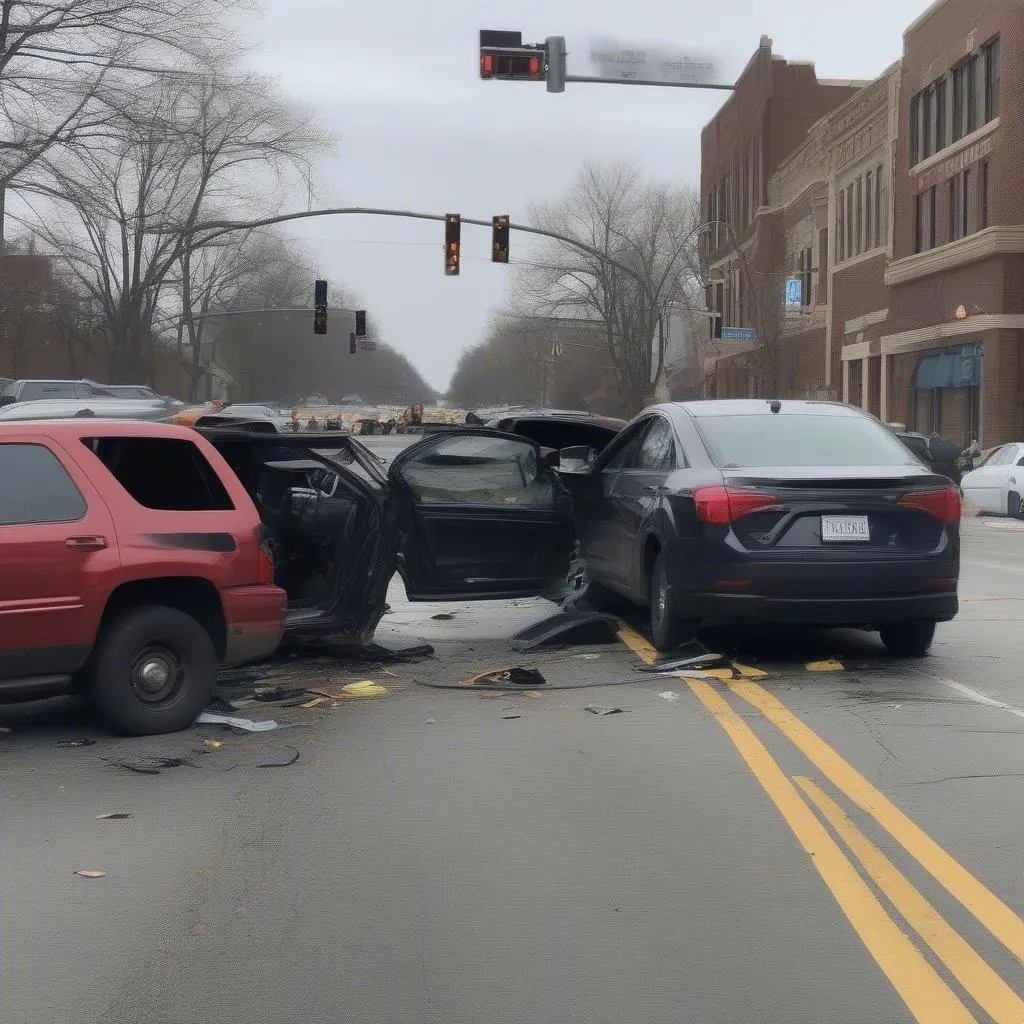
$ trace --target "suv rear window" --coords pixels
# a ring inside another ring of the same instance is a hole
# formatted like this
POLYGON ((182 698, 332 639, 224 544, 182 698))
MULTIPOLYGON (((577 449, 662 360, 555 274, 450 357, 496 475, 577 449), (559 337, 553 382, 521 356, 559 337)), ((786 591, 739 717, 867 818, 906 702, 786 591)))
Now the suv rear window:
POLYGON ((86 512, 86 502, 62 464, 50 450, 41 444, 0 444, 0 526, 32 524, 73 522, 82 518, 86 512))
POLYGON ((698 416, 696 424, 709 450, 713 462, 719 468, 793 467, 920 466, 919 462, 905 446, 885 428, 864 415, 767 414, 698 416))
POLYGON ((177 511, 231 511, 234 506, 220 479, 199 448, 192 441, 167 438, 117 436, 84 439, 84 443, 95 453, 118 482, 139 505, 152 510, 177 511))

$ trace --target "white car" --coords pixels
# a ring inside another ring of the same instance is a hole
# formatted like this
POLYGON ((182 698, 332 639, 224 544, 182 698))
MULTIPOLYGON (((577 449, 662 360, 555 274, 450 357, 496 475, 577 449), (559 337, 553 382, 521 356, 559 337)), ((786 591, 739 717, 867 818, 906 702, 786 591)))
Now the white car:
POLYGON ((979 466, 963 476, 961 486, 965 499, 976 505, 981 513, 1003 515, 1018 518, 1024 516, 1024 443, 1012 442, 998 448, 979 466))

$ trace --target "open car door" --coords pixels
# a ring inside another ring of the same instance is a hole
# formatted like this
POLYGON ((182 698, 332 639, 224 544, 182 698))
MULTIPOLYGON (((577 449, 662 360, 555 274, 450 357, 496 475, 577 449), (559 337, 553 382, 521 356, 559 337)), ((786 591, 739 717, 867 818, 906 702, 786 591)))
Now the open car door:
POLYGON ((552 469, 545 466, 538 445, 525 438, 488 429, 466 429, 430 435, 399 453, 390 466, 388 477, 399 506, 403 533, 398 564, 411 601, 440 598, 493 599, 542 594, 564 587, 574 536, 570 498, 552 469))

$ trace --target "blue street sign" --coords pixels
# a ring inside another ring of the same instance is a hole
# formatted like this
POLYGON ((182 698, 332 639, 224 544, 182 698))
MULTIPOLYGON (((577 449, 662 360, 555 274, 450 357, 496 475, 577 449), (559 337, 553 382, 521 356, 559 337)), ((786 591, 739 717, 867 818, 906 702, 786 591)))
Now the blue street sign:
POLYGON ((722 340, 738 341, 745 342, 752 342, 756 339, 754 329, 750 328, 728 327, 722 327, 722 340))

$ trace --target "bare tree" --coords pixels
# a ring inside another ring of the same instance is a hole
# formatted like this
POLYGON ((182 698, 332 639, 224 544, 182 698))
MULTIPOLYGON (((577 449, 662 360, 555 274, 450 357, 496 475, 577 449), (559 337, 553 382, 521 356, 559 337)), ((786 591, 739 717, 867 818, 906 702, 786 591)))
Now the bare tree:
POLYGON ((179 72, 196 68, 197 62, 222 60, 235 33, 223 14, 247 5, 245 0, 0 0, 0 249, 3 243, 7 191, 32 187, 41 160, 52 152, 107 133, 112 113, 133 93, 139 74, 161 69, 179 72))
POLYGON ((674 303, 690 307, 698 301, 700 272, 697 248, 700 208, 695 190, 645 180, 636 168, 621 164, 605 166, 587 165, 562 201, 532 210, 533 223, 582 243, 601 253, 601 257, 587 255, 571 244, 556 241, 544 247, 538 265, 525 267, 519 276, 518 307, 545 316, 594 319, 603 325, 608 356, 618 375, 619 387, 631 411, 641 406, 651 390, 652 381, 662 380, 666 356, 665 313, 674 303), (630 267, 630 275, 608 260, 630 267))
POLYGON ((330 141, 312 126, 310 117, 277 94, 268 80, 253 75, 231 78, 213 72, 204 76, 159 75, 115 116, 108 139, 78 146, 49 163, 48 208, 36 208, 30 222, 38 235, 68 263, 82 287, 103 310, 109 351, 109 373, 112 380, 130 379, 146 371, 148 347, 155 330, 178 317, 161 303, 166 285, 178 283, 191 344, 195 342, 191 292, 192 260, 204 241, 192 233, 197 222, 212 212, 275 209, 275 195, 283 198, 292 182, 307 192, 311 186, 311 159, 330 141))
POLYGON ((312 276, 308 254, 292 239, 276 232, 263 230, 224 236, 196 249, 186 248, 182 254, 180 286, 183 313, 178 332, 179 351, 182 347, 184 329, 188 327, 188 343, 190 347, 190 400, 197 400, 199 384, 217 358, 217 340, 220 330, 210 313, 246 310, 287 308, 301 303, 312 276))

